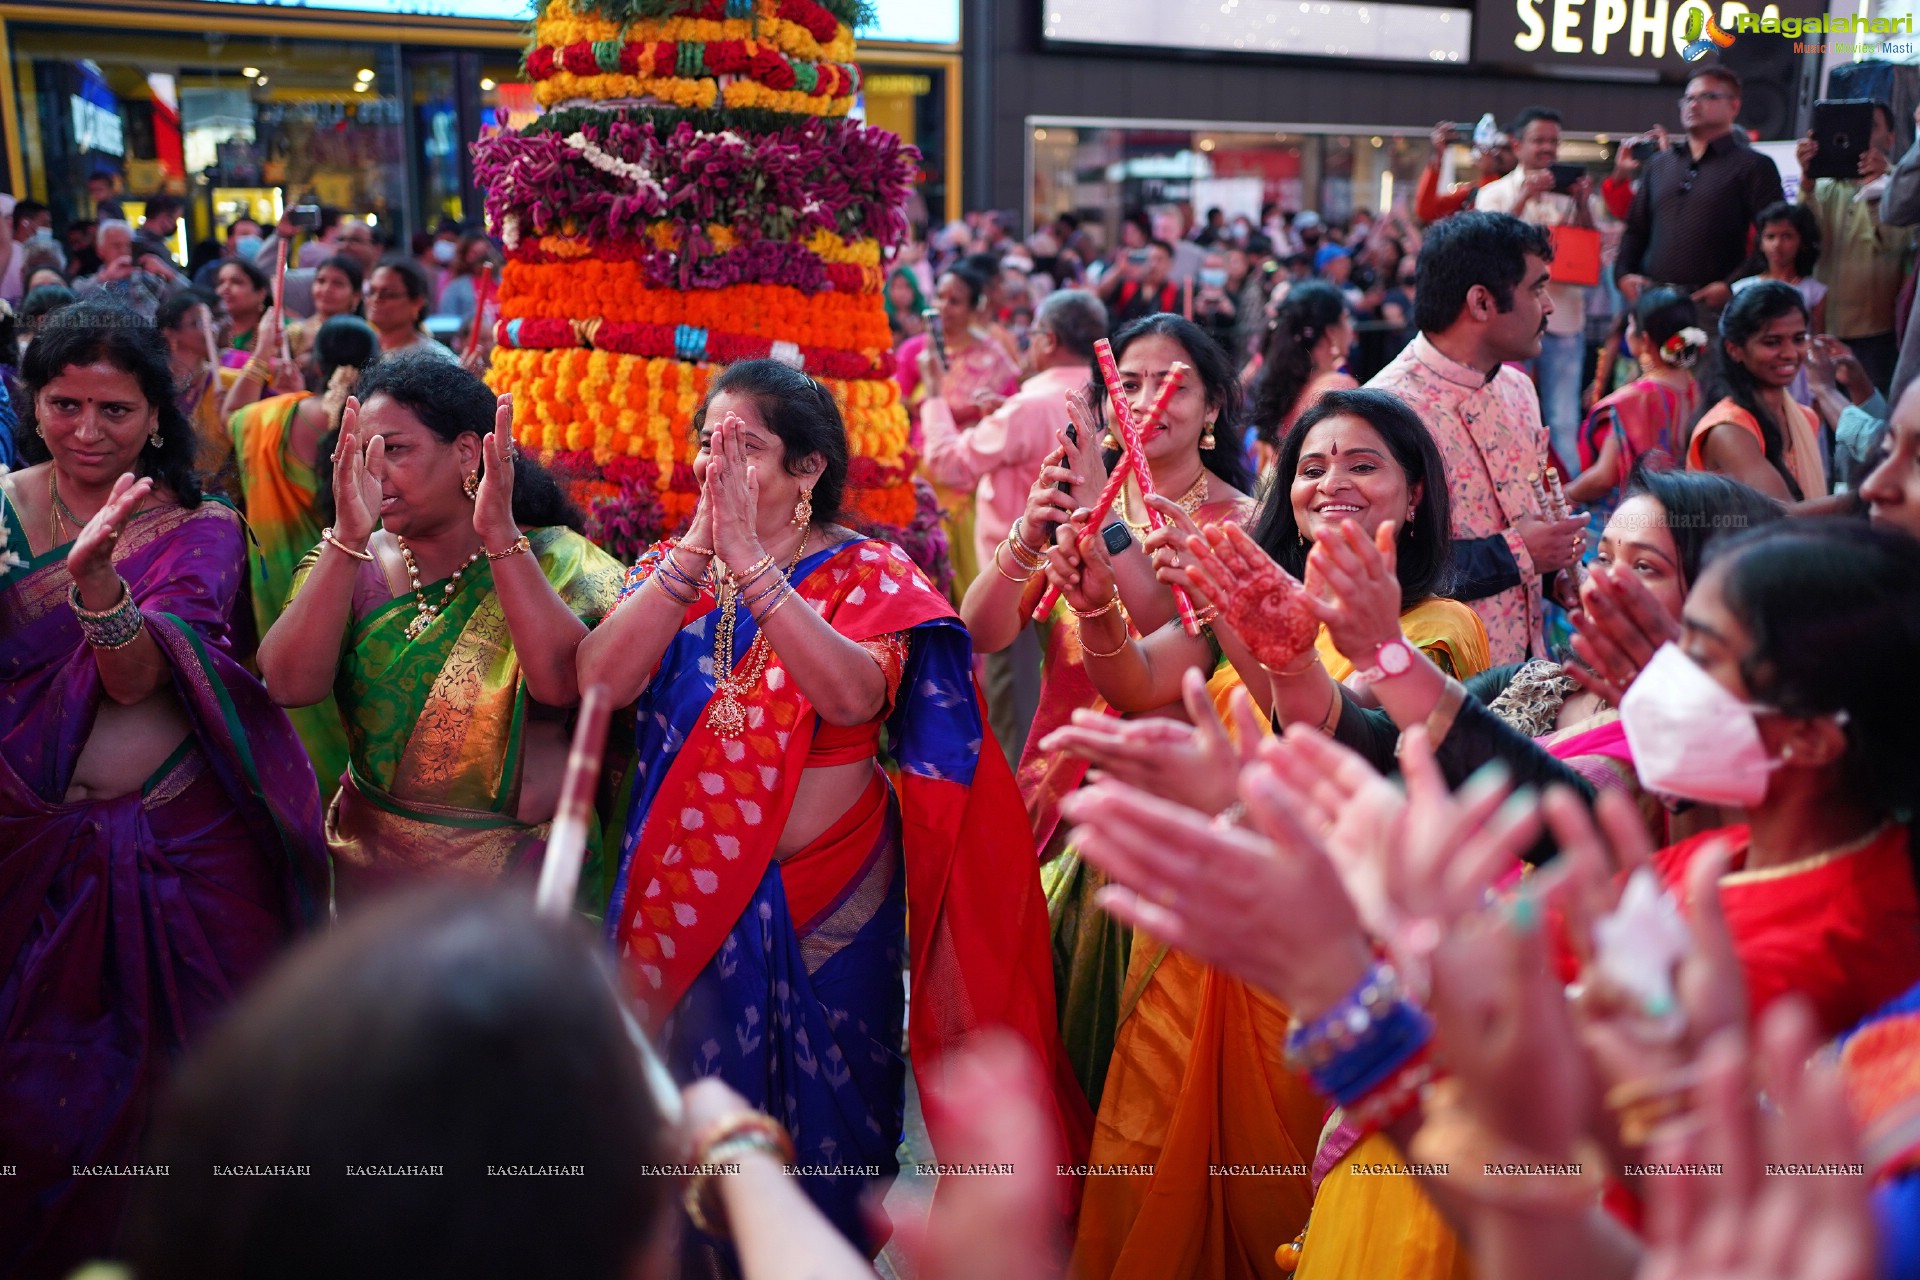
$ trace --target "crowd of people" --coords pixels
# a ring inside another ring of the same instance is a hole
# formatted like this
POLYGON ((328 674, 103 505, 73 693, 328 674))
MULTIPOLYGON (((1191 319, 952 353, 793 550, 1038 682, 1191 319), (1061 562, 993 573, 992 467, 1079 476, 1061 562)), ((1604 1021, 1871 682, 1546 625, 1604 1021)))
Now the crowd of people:
POLYGON ((866 1276, 967 1276, 1841 1280, 1920 1274, 1920 684, 1904 673, 1920 649, 1920 405, 1899 328, 1902 218, 1920 221, 1920 142, 1898 161, 1888 112, 1856 180, 1807 182, 1784 204, 1776 169, 1735 131, 1739 81, 1709 65, 1686 86, 1679 135, 1629 140, 1602 184, 1556 171, 1560 119, 1543 107, 1473 133, 1477 179, 1446 190, 1436 162, 1407 212, 1126 218, 1109 252, 1094 225, 1063 218, 1023 238, 998 214, 947 227, 890 266, 886 289, 922 472, 940 491, 956 573, 950 596, 898 547, 848 526, 849 443, 841 407, 821 382, 776 359, 716 371, 695 416, 699 502, 688 527, 623 565, 515 433, 512 400, 487 388, 485 332, 458 355, 420 327, 434 305, 471 308, 494 244, 449 233, 381 258, 364 223, 236 227, 193 273, 170 264, 166 202, 128 229, 101 190, 90 274, 46 283, 40 208, 15 205, 19 356, 0 508, 0 1268, 38 1278, 104 1257, 138 1276, 866 1276), (616 710, 569 921, 533 908, 583 702, 616 710), (887 1220, 913 1096, 931 1136, 932 1210, 887 1220), (261 265, 305 233, 284 293, 261 265))

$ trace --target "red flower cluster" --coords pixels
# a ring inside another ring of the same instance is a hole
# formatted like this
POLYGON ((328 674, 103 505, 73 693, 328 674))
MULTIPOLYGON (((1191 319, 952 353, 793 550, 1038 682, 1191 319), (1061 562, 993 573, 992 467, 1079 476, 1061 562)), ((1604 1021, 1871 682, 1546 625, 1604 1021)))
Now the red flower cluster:
MULTIPOLYGON (((792 91, 800 85, 792 60, 769 45, 750 49, 746 40, 720 40, 698 45, 705 70, 712 75, 743 76, 776 91, 792 91)), ((557 51, 545 45, 533 49, 527 57, 528 78, 536 81, 550 78, 560 69, 585 78, 610 73, 601 63, 594 42, 578 41, 557 51)), ((625 43, 619 50, 618 73, 671 79, 681 74, 680 51, 684 45, 671 41, 625 43)), ((820 61, 812 65, 816 79, 805 91, 812 96, 832 98, 850 96, 858 86, 852 66, 820 61)))
MULTIPOLYGON (((590 239, 592 256, 599 261, 644 261, 650 285, 669 288, 719 288, 744 283, 784 284, 807 292, 878 293, 884 284, 883 275, 878 268, 823 261, 804 246, 785 241, 761 241, 702 256, 692 267, 692 278, 683 280, 678 255, 658 248, 651 240, 633 238, 623 232, 619 240, 590 239)), ((579 260, 577 255, 557 255, 528 239, 506 255, 509 261, 541 265, 579 260)))
MULTIPOLYGON (((577 325, 571 320, 549 317, 529 317, 501 321, 497 327, 497 345, 511 349, 565 349, 579 346, 651 359, 686 358, 677 346, 678 326, 612 321, 577 325)), ((850 380, 893 376, 896 361, 891 350, 869 353, 807 346, 800 347, 806 372, 816 377, 850 380)), ((705 336, 704 361, 723 365, 771 356, 773 343, 764 337, 711 331, 705 336)))
MULTIPOLYGON (((822 45, 833 39, 839 26, 838 19, 813 0, 781 0, 776 7, 775 16, 806 28, 822 45)), ((726 0, 704 0, 699 4, 690 6, 678 15, 682 17, 718 21, 727 18, 726 0)))

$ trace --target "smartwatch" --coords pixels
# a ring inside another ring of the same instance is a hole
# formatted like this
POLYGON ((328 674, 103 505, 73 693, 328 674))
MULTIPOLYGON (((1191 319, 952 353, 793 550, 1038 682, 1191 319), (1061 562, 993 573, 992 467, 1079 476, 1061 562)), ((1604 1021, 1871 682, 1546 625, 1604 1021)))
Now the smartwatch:
POLYGON ((1119 555, 1133 544, 1132 532, 1124 522, 1116 521, 1104 527, 1102 535, 1105 546, 1110 556, 1119 555))

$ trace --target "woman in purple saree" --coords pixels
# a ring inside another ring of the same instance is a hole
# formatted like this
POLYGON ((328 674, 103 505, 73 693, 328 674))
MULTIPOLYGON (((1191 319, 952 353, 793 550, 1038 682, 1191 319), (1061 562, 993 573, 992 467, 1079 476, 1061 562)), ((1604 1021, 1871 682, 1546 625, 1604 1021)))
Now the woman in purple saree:
POLYGON ((0 559, 0 1003, 0 1161, 16 1167, 0 1180, 0 1275, 60 1277, 85 1258, 112 1254, 154 1097, 173 1060, 327 903, 327 874, 315 776, 287 721, 233 654, 229 627, 247 571, 243 525, 229 507, 204 501, 191 462, 194 440, 173 399, 166 348, 157 331, 120 307, 83 303, 49 321, 24 361, 36 427, 21 430, 25 469, 0 478, 6 548, 0 559))

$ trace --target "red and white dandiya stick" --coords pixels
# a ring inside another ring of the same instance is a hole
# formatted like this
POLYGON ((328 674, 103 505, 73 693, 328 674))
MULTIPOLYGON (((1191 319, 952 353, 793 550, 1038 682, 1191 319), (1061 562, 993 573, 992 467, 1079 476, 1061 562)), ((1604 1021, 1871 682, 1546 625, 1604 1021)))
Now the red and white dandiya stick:
POLYGON ((279 335, 282 359, 291 360, 290 345, 284 301, 284 289, 287 266, 289 242, 284 238, 279 241, 277 265, 273 288, 273 303, 279 335))
MULTIPOLYGON (((1175 363, 1142 424, 1134 424, 1120 391, 1118 373, 1109 344, 1104 339, 1095 346, 1102 373, 1109 390, 1109 407, 1126 446, 1092 511, 1080 540, 1082 546, 1099 532, 1118 499, 1129 473, 1139 478, 1144 496, 1152 493, 1151 478, 1144 460, 1144 438, 1156 428, 1166 407, 1186 373, 1186 366, 1175 363)), ((1057 587, 1049 587, 1032 615, 1037 622, 1046 618, 1061 594, 1057 587)), ((1194 618, 1190 600, 1176 587, 1176 600, 1182 607, 1183 624, 1194 618)), ((1165 518, 1149 508, 1151 518, 1163 524, 1165 518)), ((1197 620, 1192 620, 1192 634, 1198 634, 1197 620)))
POLYGON ((494 270, 492 262, 484 263, 475 287, 475 309, 472 327, 464 355, 470 357, 478 350, 486 311, 492 297, 494 282, 494 270))

